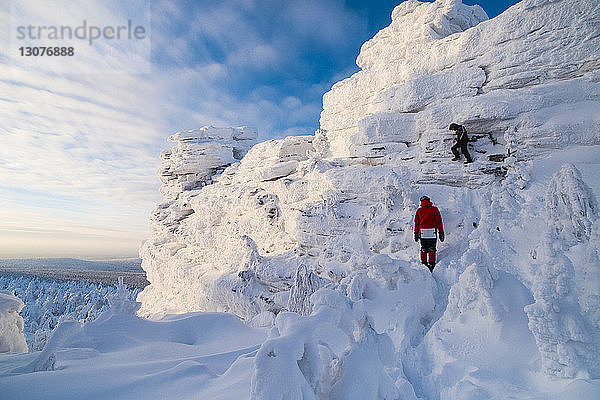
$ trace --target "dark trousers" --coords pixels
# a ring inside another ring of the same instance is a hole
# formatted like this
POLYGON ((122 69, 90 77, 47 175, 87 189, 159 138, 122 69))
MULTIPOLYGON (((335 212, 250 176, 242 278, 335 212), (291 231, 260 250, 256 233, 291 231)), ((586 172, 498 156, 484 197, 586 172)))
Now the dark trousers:
POLYGON ((456 144, 451 147, 452 152, 456 158, 460 158, 460 155, 458 150, 460 149, 462 153, 465 157, 467 162, 472 162, 472 159, 469 153, 467 148, 468 142, 457 142, 456 144))
POLYGON ((437 239, 433 238, 434 239, 425 239, 420 239, 421 248, 420 257, 422 263, 428 266, 431 271, 432 271, 435 265, 436 261, 436 249, 437 239))

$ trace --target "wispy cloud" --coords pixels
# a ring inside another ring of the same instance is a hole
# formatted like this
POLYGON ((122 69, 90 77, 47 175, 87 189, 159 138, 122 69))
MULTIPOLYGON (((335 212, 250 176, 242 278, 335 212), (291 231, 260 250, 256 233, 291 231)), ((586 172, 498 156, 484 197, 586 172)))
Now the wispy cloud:
MULTIPOLYGON (((63 71, 58 63, 77 62, 78 58, 53 58, 54 64, 43 65, 49 58, 38 57, 36 65, 21 60, 5 41, 0 72, 0 256, 31 255, 134 255, 138 245, 145 235, 147 217, 153 204, 158 201, 158 182, 155 176, 159 151, 164 145, 164 138, 168 131, 164 114, 160 112, 161 88, 153 85, 147 74, 109 73, 80 73, 72 68, 63 71)), ((107 2, 85 2, 86 8, 77 8, 77 2, 71 2, 69 7, 43 7, 46 13, 42 14, 38 3, 18 2, 19 10, 3 8, 1 16, 4 38, 15 33, 6 31, 18 11, 20 21, 33 21, 37 24, 63 23, 71 17, 111 21, 123 20, 105 8, 107 2)), ((106 57, 106 48, 78 43, 76 49, 86 52, 84 59, 91 71, 95 62, 106 57)), ((121 71, 135 71, 140 60, 125 58, 119 60, 121 71)))
MULTIPOLYGON (((147 235, 145 228, 149 211, 159 201, 157 171, 159 152, 166 147, 165 137, 174 131, 210 124, 223 126, 250 125, 258 127, 262 139, 311 132, 317 128, 322 95, 339 76, 332 75, 340 69, 352 72, 346 60, 354 57, 366 33, 366 27, 359 15, 341 1, 291 0, 151 1, 152 73, 98 73, 112 56, 121 71, 136 71, 141 59, 123 57, 128 48, 123 47, 114 52, 105 46, 85 46, 87 66, 97 73, 85 74, 60 71, 59 58, 51 65, 39 57, 37 66, 15 57, 14 50, 7 42, 1 43, 0 68, 0 255, 68 255, 89 252, 88 256, 105 255, 134 255, 137 243, 147 235)), ((131 11, 125 8, 129 2, 86 1, 81 7, 43 7, 27 7, 27 1, 19 4, 19 18, 25 20, 55 21, 67 15, 76 20, 94 14, 98 21, 119 21, 131 11)), ((11 35, 11 9, 5 6, 0 12, 0 34, 5 38, 11 35)), ((76 70, 87 67, 79 64, 76 57, 71 60, 76 70)))
POLYGON ((342 62, 352 61, 360 45, 356 38, 362 36, 366 37, 367 25, 355 11, 348 8, 343 1, 290 0, 285 2, 274 0, 234 0, 219 2, 186 2, 187 7, 176 7, 183 2, 165 0, 153 3, 153 31, 170 33, 153 37, 154 57, 157 66, 175 78, 168 83, 180 87, 185 109, 191 98, 194 102, 192 111, 231 123, 241 122, 257 126, 262 138, 278 136, 287 129, 304 129, 308 134, 317 128, 322 94, 333 84, 332 75, 342 62), (282 100, 291 96, 300 100, 299 108, 305 113, 301 119, 289 120, 289 109, 280 108, 282 100), (180 76, 194 77, 180 85, 176 79, 180 76), (181 64, 185 66, 182 74, 178 74, 181 64), (213 73, 205 76, 206 67, 213 73))

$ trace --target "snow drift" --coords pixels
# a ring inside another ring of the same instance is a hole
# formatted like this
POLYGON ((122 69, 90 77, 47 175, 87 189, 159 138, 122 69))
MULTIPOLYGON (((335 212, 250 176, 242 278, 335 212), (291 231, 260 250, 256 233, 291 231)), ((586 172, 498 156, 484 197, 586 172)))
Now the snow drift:
POLYGON ((0 384, 2 388, 2 398, 11 399, 116 399, 160 398, 169 399, 198 399, 248 398, 250 388, 242 379, 252 362, 251 356, 265 337, 264 331, 248 328, 234 315, 202 313, 173 316, 161 321, 151 321, 134 316, 140 304, 130 300, 128 290, 120 284, 115 294, 110 297, 110 308, 95 320, 84 324, 74 320, 62 320, 43 350, 38 352, 15 355, 0 360, 0 384))

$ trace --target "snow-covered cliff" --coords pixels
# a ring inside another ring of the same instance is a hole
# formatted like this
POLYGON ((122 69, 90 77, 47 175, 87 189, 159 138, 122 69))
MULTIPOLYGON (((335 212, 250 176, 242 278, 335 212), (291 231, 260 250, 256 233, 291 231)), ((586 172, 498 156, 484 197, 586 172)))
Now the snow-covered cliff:
MULTIPOLYGON (((363 399, 366 388, 382 399, 418 397, 464 399, 525 396, 529 392, 544 393, 545 382, 538 372, 553 376, 600 378, 600 324, 598 207, 600 150, 600 6, 596 0, 525 0, 490 21, 480 7, 463 5, 460 0, 439 0, 430 4, 409 0, 394 9, 392 24, 363 45, 357 61, 362 71, 338 83, 324 97, 320 128, 315 134, 268 141, 247 149, 255 135, 251 130, 207 128, 170 137, 178 144, 162 156, 161 176, 165 200, 151 215, 152 234, 139 251, 150 283, 139 296, 140 315, 153 317, 191 311, 223 311, 235 314, 257 326, 275 326, 256 357, 252 388, 254 399, 363 399), (432 275, 417 262, 418 247, 412 240, 412 218, 422 194, 427 194, 442 211, 448 239, 438 246, 439 263, 432 275), (451 161, 451 122, 463 123, 475 141, 471 149, 475 162, 468 165, 451 161), (369 385, 353 389, 357 380, 369 385)), ((553 392, 577 390, 579 386, 555 384, 553 392)))
POLYGON ((597 99, 598 93, 598 40, 597 3, 592 1, 523 1, 491 21, 482 22, 486 15, 477 7, 466 7, 455 1, 437 1, 429 5, 407 0, 394 10, 392 24, 363 45, 357 61, 362 70, 350 78, 336 84, 324 97, 324 110, 321 117, 321 128, 327 130, 332 156, 366 157, 375 160, 413 157, 421 166, 418 181, 476 186, 491 181, 489 177, 481 176, 482 172, 503 172, 500 168, 503 156, 510 155, 520 161, 529 159, 540 152, 579 143, 592 144, 597 142, 597 130, 600 125, 597 99), (447 125, 457 121, 463 123, 478 140, 474 147, 481 154, 478 165, 466 172, 445 163, 451 138, 447 125))

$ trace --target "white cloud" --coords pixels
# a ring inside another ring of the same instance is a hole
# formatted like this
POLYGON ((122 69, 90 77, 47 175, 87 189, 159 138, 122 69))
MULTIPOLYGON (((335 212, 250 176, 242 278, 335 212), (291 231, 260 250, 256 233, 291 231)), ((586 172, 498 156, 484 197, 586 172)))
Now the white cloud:
MULTIPOLYGON (((166 131, 165 118, 157 101, 161 96, 158 88, 148 79, 149 75, 120 73, 81 74, 71 67, 63 69, 59 63, 77 63, 78 57, 36 58, 37 64, 20 60, 4 42, 0 77, 0 256, 86 255, 135 255, 137 246, 146 235, 147 217, 151 208, 158 200, 158 181, 155 175, 159 149, 164 146, 166 131)), ((3 23, 12 16, 13 21, 36 21, 41 24, 71 22, 69 13, 76 18, 92 18, 108 21, 115 16, 104 8, 107 2, 85 2, 86 7, 78 8, 73 1, 70 7, 40 7, 30 1, 16 3, 10 15, 5 7, 0 17, 3 23)), ((82 67, 94 70, 94 63, 107 57, 106 48, 77 43, 77 47, 87 54, 82 67)), ((116 70, 135 71, 139 66, 139 59, 124 58, 122 50, 111 55, 120 58, 116 70)))
MULTIPOLYGON (((16 59, 10 47, 3 42, 0 60, 0 256, 31 255, 103 255, 134 255, 138 242, 144 238, 149 211, 159 200, 157 170, 159 150, 169 147, 164 138, 175 131, 211 124, 219 126, 249 125, 258 127, 262 139, 312 133, 317 127, 321 93, 329 87, 331 77, 317 83, 295 75, 311 63, 311 48, 324 50, 343 38, 349 23, 357 23, 352 13, 346 11, 342 2, 326 2, 233 0, 222 2, 198 2, 192 15, 175 1, 152 2, 152 44, 156 61, 151 74, 105 73, 61 73, 59 63, 47 68, 40 64, 36 67, 16 59)), ((76 19, 95 12, 103 22, 127 13, 118 7, 108 8, 101 2, 88 1, 83 8, 73 11, 71 17, 76 19)), ((141 61, 124 57, 127 48, 112 54, 122 71, 135 71, 141 61)), ((108 48, 91 46, 86 63, 104 62, 109 55, 108 48)), ((0 9, 0 33, 8 33, 10 13, 0 9)), ((41 10, 21 7, 22 19, 41 14, 41 10)), ((54 7, 44 18, 52 20, 63 15, 60 7, 54 7)))

